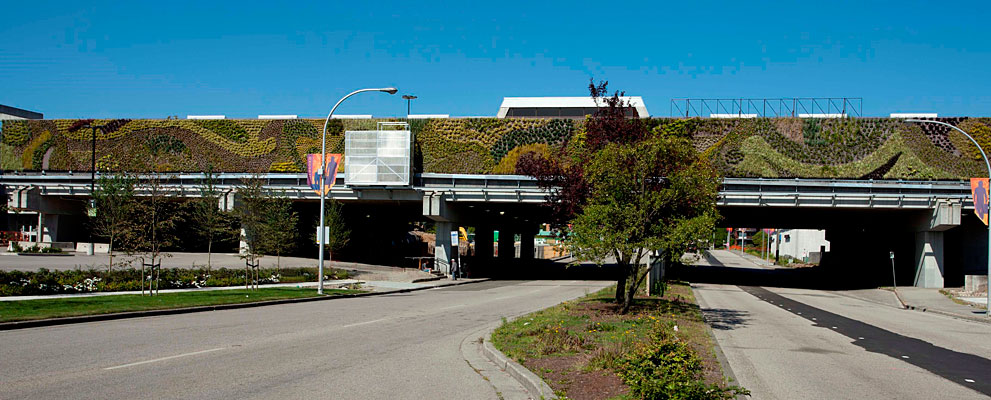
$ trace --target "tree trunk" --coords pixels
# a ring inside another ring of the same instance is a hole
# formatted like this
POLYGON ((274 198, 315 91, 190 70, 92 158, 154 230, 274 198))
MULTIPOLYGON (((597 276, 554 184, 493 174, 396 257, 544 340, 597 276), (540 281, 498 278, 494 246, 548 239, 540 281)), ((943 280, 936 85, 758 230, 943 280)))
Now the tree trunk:
POLYGON ((250 285, 249 287, 250 281, 250 276, 249 265, 250 264, 246 263, 245 270, 246 271, 245 280, 246 290, 250 290, 250 285))
POLYGON ((212 248, 212 238, 208 240, 208 256, 207 271, 209 272, 212 266, 211 264, 212 248))
MULTIPOLYGON (((110 235, 109 240, 109 246, 108 250, 109 254, 108 275, 109 276, 112 271, 113 261, 114 256, 113 251, 113 235, 110 235)), ((95 243, 91 243, 91 244, 94 248, 94 255, 95 253, 95 243)))
POLYGON ((627 282, 628 271, 626 266, 619 263, 617 267, 618 267, 619 273, 617 279, 617 283, 615 296, 615 300, 618 306, 624 304, 625 296, 625 290, 627 282))
POLYGON ((629 286, 626 298, 620 313, 625 315, 631 307, 636 294, 645 277, 647 276, 649 270, 645 270, 642 276, 639 271, 639 266, 632 266, 632 280, 629 286))

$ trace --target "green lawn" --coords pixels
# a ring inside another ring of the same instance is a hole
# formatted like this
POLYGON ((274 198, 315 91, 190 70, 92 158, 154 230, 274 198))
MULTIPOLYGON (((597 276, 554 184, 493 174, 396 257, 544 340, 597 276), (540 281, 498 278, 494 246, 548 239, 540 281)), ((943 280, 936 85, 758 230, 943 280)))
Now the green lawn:
MULTIPOLYGON (((114 295, 72 298, 29 300, 0 302, 0 322, 16 321, 136 311, 168 309, 227 304, 246 303, 273 300, 314 297, 318 296, 315 289, 285 288, 263 288, 258 290, 217 290, 173 293, 165 293, 155 296, 127 295, 114 295)), ((362 291, 351 290, 327 289, 324 296, 358 293, 362 291)))

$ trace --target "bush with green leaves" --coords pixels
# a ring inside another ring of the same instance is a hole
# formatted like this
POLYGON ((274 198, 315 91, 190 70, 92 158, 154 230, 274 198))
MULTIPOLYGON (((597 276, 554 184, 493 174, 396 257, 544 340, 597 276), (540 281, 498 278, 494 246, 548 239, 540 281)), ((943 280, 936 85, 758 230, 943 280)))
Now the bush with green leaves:
POLYGON ((685 343, 658 330, 658 337, 629 354, 621 362, 619 375, 630 388, 631 394, 638 398, 649 399, 682 399, 703 400, 732 399, 739 395, 750 395, 748 390, 735 386, 724 387, 708 383, 703 378, 703 368, 701 358, 685 343))

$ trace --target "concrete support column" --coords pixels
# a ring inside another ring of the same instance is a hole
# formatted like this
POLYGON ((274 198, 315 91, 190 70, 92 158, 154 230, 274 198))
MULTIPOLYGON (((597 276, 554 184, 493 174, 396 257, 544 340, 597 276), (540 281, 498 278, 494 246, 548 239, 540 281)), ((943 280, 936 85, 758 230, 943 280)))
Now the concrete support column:
POLYGON ((915 260, 916 258, 916 271, 914 283, 916 287, 929 288, 944 288, 944 233, 940 231, 924 231, 916 233, 915 260))
POLYGON ((493 245, 494 241, 493 230, 491 226, 475 226, 475 257, 479 259, 490 259, 493 255, 493 245))
POLYGON ((44 213, 39 211, 38 214, 36 229, 35 244, 43 242, 44 228, 44 213))
POLYGON ((58 241, 59 237, 58 233, 59 229, 58 228, 60 216, 56 214, 47 214, 43 219, 43 223, 41 227, 42 237, 41 241, 50 243, 58 241))
POLYGON ((434 269, 445 274, 450 274, 450 262, 452 254, 452 244, 451 240, 452 222, 447 222, 437 221, 435 225, 436 234, 435 238, 434 259, 434 269))
POLYGON ((535 232, 529 228, 521 231, 520 236, 520 259, 530 260, 534 258, 535 242, 534 244, 535 236, 535 232))
POLYGON ((498 256, 500 259, 509 258, 515 258, 515 234, 511 228, 503 226, 499 229, 498 256))

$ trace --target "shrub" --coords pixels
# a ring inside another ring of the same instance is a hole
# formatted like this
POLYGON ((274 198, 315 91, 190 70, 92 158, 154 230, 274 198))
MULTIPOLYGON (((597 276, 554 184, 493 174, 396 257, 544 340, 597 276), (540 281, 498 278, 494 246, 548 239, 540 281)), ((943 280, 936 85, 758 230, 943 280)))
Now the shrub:
POLYGON ((749 394, 746 390, 739 387, 722 387, 704 382, 701 358, 686 344, 673 339, 664 339, 659 342, 644 346, 637 351, 627 356, 620 366, 620 377, 630 386, 631 394, 637 397, 647 399, 732 399, 741 394, 749 394))

